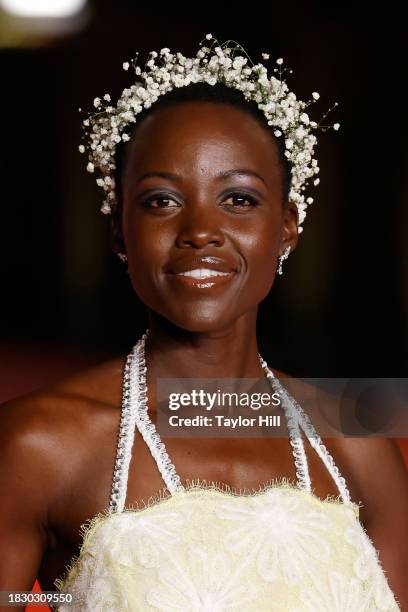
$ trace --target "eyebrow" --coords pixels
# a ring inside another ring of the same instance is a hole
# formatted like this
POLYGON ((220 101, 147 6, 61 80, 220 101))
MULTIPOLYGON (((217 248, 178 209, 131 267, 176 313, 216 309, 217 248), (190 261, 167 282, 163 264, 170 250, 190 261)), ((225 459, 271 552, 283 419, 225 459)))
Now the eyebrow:
MULTIPOLYGON (((252 176, 261 180, 264 184, 265 182, 264 178, 256 172, 252 170, 248 169, 236 169, 232 170, 225 171, 215 176, 216 180, 224 180, 236 176, 252 176)), ((176 174, 170 172, 162 171, 152 171, 144 174, 139 177, 136 182, 138 183, 148 178, 156 177, 168 179, 178 181, 182 181, 182 177, 176 174)))

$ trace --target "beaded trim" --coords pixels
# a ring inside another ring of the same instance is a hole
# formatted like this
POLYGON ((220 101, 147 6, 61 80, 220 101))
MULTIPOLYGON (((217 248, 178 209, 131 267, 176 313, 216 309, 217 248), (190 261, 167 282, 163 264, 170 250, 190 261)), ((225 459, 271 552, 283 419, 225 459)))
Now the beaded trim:
POLYGON ((290 444, 292 448, 292 454, 293 454, 298 487, 309 492, 312 490, 310 477, 307 460, 302 437, 297 416, 293 408, 289 395, 280 382, 269 368, 265 361, 258 352, 259 359, 272 388, 277 390, 283 399, 282 406, 285 414, 289 435, 290 444))
MULTIPOLYGON (((115 466, 109 508, 109 512, 122 512, 125 505, 129 470, 136 425, 156 462, 167 488, 171 494, 185 489, 167 452, 166 448, 148 414, 145 350, 145 343, 150 331, 148 328, 127 357, 124 371, 123 384, 122 407, 115 466)), ((350 503, 351 499, 345 480, 341 475, 332 457, 316 431, 309 418, 298 403, 287 391, 269 368, 265 360, 258 354, 261 365, 273 389, 283 398, 282 405, 286 418, 295 466, 298 488, 311 492, 312 488, 307 459, 303 443, 302 430, 328 470, 339 490, 343 502, 350 503)))
POLYGON ((142 339, 136 346, 136 358, 132 363, 130 376, 131 384, 131 404, 136 414, 136 424, 141 434, 157 464, 164 481, 168 489, 171 494, 184 490, 184 488, 173 464, 170 460, 165 446, 156 430, 155 424, 151 422, 148 412, 147 397, 147 386, 146 377, 147 369, 145 359, 145 340, 149 333, 148 329, 142 339))
MULTIPOLYGON (((310 445, 314 448, 326 467, 334 481, 338 489, 344 503, 351 503, 351 497, 344 478, 340 472, 327 448, 322 441, 321 437, 317 433, 309 417, 304 411, 299 404, 282 385, 269 369, 265 361, 261 358, 262 365, 267 372, 267 377, 270 378, 272 386, 275 386, 276 390, 284 400, 282 405, 288 420, 288 427, 292 445, 297 442, 298 438, 292 438, 292 433, 289 427, 289 418, 292 425, 292 431, 297 431, 300 436, 300 429, 302 429, 309 441, 310 445)), ((296 466, 300 471, 301 488, 305 488, 310 491, 311 484, 303 442, 300 447, 295 447, 294 453, 296 466)))
POLYGON ((179 490, 184 490, 179 477, 156 430, 155 426, 151 421, 148 414, 145 351, 145 342, 150 330, 146 331, 127 357, 124 374, 122 406, 118 445, 109 508, 109 512, 122 512, 125 505, 129 470, 136 425, 156 461, 165 483, 170 493, 174 493, 179 490))
POLYGON ((130 353, 127 358, 124 370, 123 382, 122 403, 121 416, 115 464, 109 507, 109 512, 121 511, 124 507, 127 488, 128 476, 134 437, 134 433, 136 413, 130 404, 130 371, 134 353, 130 353))
POLYGON ((299 416, 299 423, 305 434, 308 438, 311 445, 316 451, 331 475, 339 491, 344 503, 351 503, 351 497, 344 477, 340 473, 340 472, 327 448, 320 437, 317 433, 307 414, 303 410, 295 399, 291 397, 293 406, 299 416))

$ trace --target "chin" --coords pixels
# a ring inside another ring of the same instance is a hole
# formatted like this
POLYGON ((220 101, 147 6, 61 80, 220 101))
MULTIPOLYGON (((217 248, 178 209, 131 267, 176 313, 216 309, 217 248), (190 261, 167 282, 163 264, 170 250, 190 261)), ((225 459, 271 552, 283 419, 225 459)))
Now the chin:
POLYGON ((219 316, 200 317, 195 313, 191 312, 191 316, 187 315, 183 317, 178 316, 170 317, 172 316, 162 314, 165 318, 169 320, 171 323, 179 328, 192 333, 207 333, 220 331, 232 325, 235 319, 231 319, 225 320, 223 316, 222 320, 219 316))

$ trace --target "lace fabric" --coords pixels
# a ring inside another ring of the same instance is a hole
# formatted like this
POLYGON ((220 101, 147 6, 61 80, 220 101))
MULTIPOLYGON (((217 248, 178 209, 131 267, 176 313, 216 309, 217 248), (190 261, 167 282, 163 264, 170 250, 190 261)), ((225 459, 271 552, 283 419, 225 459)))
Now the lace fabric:
POLYGON ((127 508, 121 513, 102 513, 83 526, 83 544, 80 555, 72 563, 64 580, 56 582, 56 586, 63 591, 73 593, 81 602, 76 605, 59 606, 62 611, 116 612, 140 610, 187 611, 211 611, 232 610, 296 612, 302 610, 345 612, 398 611, 398 606, 389 587, 372 543, 357 519, 359 507, 355 504, 344 504, 338 496, 322 500, 285 479, 264 485, 256 494, 244 495, 221 484, 192 481, 184 490, 172 495, 165 489, 141 507, 127 508))

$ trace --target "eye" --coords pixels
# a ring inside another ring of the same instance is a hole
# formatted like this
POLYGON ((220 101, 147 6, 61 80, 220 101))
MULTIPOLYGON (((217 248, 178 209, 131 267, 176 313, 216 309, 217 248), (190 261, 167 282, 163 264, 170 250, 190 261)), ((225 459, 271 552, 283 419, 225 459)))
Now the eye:
POLYGON ((179 207, 179 204, 173 199, 165 194, 156 194, 149 197, 143 201, 143 206, 147 208, 154 208, 158 209, 179 207))
POLYGON ((228 195, 227 200, 224 200, 225 203, 228 200, 232 201, 233 203, 229 205, 232 208, 251 208, 257 206, 258 202, 256 198, 251 195, 245 193, 239 192, 235 192, 228 195))

